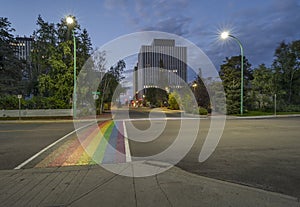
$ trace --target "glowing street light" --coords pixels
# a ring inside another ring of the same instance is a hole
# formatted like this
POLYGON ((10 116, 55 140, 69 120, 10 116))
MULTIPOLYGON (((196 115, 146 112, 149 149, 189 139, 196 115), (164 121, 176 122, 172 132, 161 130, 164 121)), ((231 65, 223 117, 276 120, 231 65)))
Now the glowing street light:
POLYGON ((229 37, 233 38, 238 44, 240 46, 241 56, 241 87, 240 104, 240 114, 243 115, 243 93, 244 77, 244 73, 243 75, 244 71, 243 66, 244 66, 243 59, 244 56, 243 51, 243 47, 239 39, 229 33, 230 32, 225 31, 221 33, 221 38, 225 40, 226 39, 229 37))
POLYGON ((197 83, 196 83, 192 84, 192 86, 195 94, 195 88, 197 87, 197 83))
POLYGON ((73 17, 69 16, 67 16, 66 19, 67 24, 70 25, 74 23, 74 21, 73 17))
POLYGON ((223 39, 227 39, 229 35, 229 33, 225 31, 226 32, 222 32, 221 35, 222 40, 223 39))
MULTIPOLYGON (((76 90, 76 41, 74 31, 74 29, 72 29, 73 41, 73 45, 74 53, 73 58, 74 56, 74 81, 73 98, 73 118, 76 118, 76 109, 77 111, 76 103, 77 99, 76 90)), ((70 16, 67 16, 66 19, 66 23, 69 25, 73 25, 75 22, 74 17, 70 16)))

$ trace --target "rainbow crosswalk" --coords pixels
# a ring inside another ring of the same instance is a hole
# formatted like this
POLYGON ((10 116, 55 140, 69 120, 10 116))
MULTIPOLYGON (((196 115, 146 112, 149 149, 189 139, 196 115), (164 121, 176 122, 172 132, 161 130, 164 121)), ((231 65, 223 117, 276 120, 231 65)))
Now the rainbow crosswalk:
POLYGON ((44 167, 73 166, 71 165, 84 165, 99 164, 122 163, 126 162, 125 146, 125 142, 123 134, 123 127, 122 122, 115 122, 110 120, 101 123, 95 126, 90 127, 83 130, 75 136, 64 143, 58 148, 52 152, 44 159, 35 166, 39 168, 44 167))

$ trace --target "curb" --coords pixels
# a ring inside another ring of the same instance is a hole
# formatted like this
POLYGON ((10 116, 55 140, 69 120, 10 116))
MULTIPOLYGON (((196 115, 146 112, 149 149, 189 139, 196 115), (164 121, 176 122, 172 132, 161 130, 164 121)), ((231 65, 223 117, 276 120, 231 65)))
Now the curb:
POLYGON ((58 119, 50 120, 52 119, 46 120, 38 120, 40 119, 32 120, 0 120, 0 124, 5 123, 19 124, 34 123, 68 123, 85 122, 98 121, 98 122, 101 121, 111 120, 113 118, 109 117, 111 118, 107 118, 89 119, 83 119, 79 120, 67 119, 58 119))
POLYGON ((182 171, 180 173, 189 178, 193 178, 192 177, 200 179, 204 181, 206 181, 224 185, 227 185, 235 188, 239 188, 245 190, 253 192, 262 193, 272 196, 274 196, 285 199, 290 200, 294 202, 296 202, 300 204, 300 202, 299 198, 284 194, 276 192, 269 191, 258 188, 253 187, 241 184, 230 182, 212 178, 207 177, 192 173, 184 170, 178 167, 174 167, 176 168, 172 170, 178 171, 182 171))
POLYGON ((229 120, 248 119, 269 119, 284 118, 291 118, 300 117, 300 114, 292 114, 290 115, 273 115, 257 116, 245 116, 241 117, 237 116, 228 116, 225 118, 229 120))

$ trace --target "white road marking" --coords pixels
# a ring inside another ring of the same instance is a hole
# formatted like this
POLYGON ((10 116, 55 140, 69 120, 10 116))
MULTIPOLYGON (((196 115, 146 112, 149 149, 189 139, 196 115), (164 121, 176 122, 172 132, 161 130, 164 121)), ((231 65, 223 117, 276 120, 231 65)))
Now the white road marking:
POLYGON ((88 124, 86 125, 81 127, 67 134, 58 140, 49 145, 25 161, 13 169, 20 169, 26 165, 37 157, 41 155, 41 154, 49 149, 58 143, 65 139, 69 136, 76 132, 77 131, 81 130, 81 129, 90 125, 92 124, 88 124))
POLYGON ((123 121, 124 139, 125 145, 125 146, 126 162, 130 162, 132 161, 131 156, 129 145, 128 138, 128 136, 126 128, 125 121, 123 121))
POLYGON ((132 118, 128 119, 114 119, 114 121, 153 121, 151 120, 155 121, 159 121, 174 120, 190 120, 209 119, 205 117, 206 118, 199 117, 201 118, 193 117, 164 117, 160 118, 160 117, 158 118, 140 118, 130 119, 132 118))

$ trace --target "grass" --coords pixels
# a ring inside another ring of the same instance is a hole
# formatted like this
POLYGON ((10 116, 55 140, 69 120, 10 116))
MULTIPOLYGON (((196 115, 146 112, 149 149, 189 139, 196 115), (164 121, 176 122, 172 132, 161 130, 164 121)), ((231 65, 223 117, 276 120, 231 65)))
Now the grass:
MULTIPOLYGON (((21 117, 21 120, 53 120, 68 119, 72 120, 73 117, 71 116, 38 116, 34 117, 21 117)), ((0 117, 0 120, 19 120, 19 117, 0 117)))
MULTIPOLYGON (((270 115, 274 115, 274 112, 270 112, 254 111, 247 111, 249 112, 245 112, 242 116, 263 116, 270 115)), ((300 114, 300 112, 278 112, 275 114, 280 115, 285 115, 300 114)), ((235 116, 241 116, 240 114, 235 114, 235 116)))

